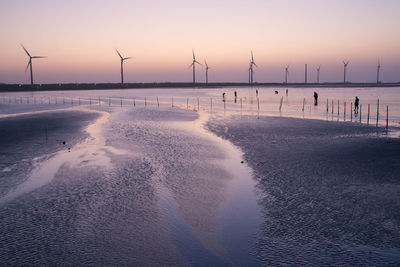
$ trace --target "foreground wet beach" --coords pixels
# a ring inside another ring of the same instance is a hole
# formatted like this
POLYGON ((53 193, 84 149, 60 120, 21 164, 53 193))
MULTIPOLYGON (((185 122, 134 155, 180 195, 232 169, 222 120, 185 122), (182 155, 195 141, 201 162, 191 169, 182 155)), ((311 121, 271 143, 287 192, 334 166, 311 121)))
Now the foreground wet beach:
POLYGON ((398 138, 390 138, 384 129, 352 123, 260 116, 253 110, 246 111, 254 116, 224 114, 216 105, 214 110, 197 109, 195 100, 187 110, 185 98, 175 99, 173 108, 166 95, 159 108, 154 101, 141 106, 133 104, 118 106, 119 102, 91 105, 86 101, 78 107, 41 106, 37 109, 26 105, 14 108, 13 114, 0 118, 1 140, 0 242, 7 245, 0 247, 0 260, 7 265, 141 265, 250 266, 278 264, 332 265, 382 265, 399 263, 399 161, 397 156, 400 146, 398 138))

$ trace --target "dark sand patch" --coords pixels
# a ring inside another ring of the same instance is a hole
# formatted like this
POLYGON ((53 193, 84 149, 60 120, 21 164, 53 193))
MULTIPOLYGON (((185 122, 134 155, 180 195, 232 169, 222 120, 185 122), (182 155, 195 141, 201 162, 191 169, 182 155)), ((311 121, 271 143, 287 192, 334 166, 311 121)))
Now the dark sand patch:
POLYGON ((11 188, 25 180, 36 163, 44 160, 59 150, 71 148, 77 143, 85 139, 89 135, 84 131, 88 124, 99 116, 98 114, 79 111, 54 111, 56 112, 21 116, 6 118, 0 118, 0 196, 8 192, 11 188))
POLYGON ((382 129, 349 123, 342 123, 286 118, 235 116, 209 121, 207 126, 211 131, 229 140, 243 149, 247 163, 252 167, 260 190, 260 204, 263 208, 264 222, 258 245, 258 259, 265 264, 357 265, 361 264, 372 265, 400 264, 400 157, 400 140, 376 136, 382 129))

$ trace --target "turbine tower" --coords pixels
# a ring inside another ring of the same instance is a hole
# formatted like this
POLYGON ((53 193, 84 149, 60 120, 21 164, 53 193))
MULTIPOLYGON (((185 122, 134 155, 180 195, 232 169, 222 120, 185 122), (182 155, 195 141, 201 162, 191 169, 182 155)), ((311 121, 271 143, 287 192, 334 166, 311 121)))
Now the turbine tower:
POLYGON ((285 68, 285 82, 287 85, 288 82, 289 68, 290 65, 287 65, 285 68))
POLYGON ((380 83, 380 69, 381 67, 380 62, 378 59, 377 72, 377 83, 380 83))
POLYGON ((21 46, 24 50, 28 56, 29 57, 29 61, 27 66, 25 70, 25 73, 28 69, 29 66, 30 70, 31 84, 32 85, 34 84, 33 79, 33 74, 32 63, 32 59, 39 58, 47 58, 44 56, 31 56, 30 54, 22 44, 20 44, 21 46))
POLYGON ((305 64, 305 84, 307 84, 307 64, 305 64))
POLYGON ((249 72, 250 84, 253 84, 254 78, 253 80, 254 76, 254 70, 253 66, 254 66, 258 67, 254 60, 253 53, 253 51, 251 51, 251 59, 250 63, 249 72))
POLYGON ((349 61, 345 62, 346 61, 343 61, 344 67, 344 83, 346 83, 346 77, 347 67, 349 63, 349 61))
POLYGON ((123 64, 125 60, 131 59, 131 57, 124 57, 126 58, 122 57, 122 56, 116 48, 115 49, 121 60, 121 84, 124 84, 123 69, 123 64))
POLYGON ((197 83, 196 82, 195 77, 195 65, 196 63, 200 65, 203 65, 196 60, 194 50, 192 49, 193 60, 189 67, 189 68, 192 67, 193 71, 193 84, 197 83))
POLYGON ((320 83, 320 72, 321 66, 319 65, 316 70, 317 70, 317 83, 320 83))
POLYGON ((206 73, 206 84, 208 84, 208 71, 210 68, 207 63, 205 59, 206 73))

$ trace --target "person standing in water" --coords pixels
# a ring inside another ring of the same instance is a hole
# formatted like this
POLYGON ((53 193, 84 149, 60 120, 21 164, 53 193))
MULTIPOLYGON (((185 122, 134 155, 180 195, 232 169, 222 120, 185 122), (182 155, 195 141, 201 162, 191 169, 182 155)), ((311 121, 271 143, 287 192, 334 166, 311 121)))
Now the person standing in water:
POLYGON ((358 96, 355 96, 355 100, 354 113, 357 114, 358 114, 359 108, 359 100, 358 96))
POLYGON ((318 93, 314 91, 314 105, 317 106, 318 104, 318 93))
POLYGON ((234 101, 236 104, 237 100, 237 93, 238 92, 234 91, 234 101))

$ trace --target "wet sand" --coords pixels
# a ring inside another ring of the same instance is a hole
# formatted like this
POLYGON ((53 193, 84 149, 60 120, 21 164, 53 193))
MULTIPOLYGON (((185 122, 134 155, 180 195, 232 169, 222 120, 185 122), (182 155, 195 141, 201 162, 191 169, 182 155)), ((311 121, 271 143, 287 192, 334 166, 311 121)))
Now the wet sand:
POLYGON ((400 139, 385 138, 383 129, 348 123, 344 123, 276 117, 227 116, 213 119, 207 123, 207 128, 218 135, 232 142, 243 150, 247 164, 253 169, 257 183, 259 203, 262 207, 264 221, 261 228, 261 234, 257 244, 257 257, 264 265, 275 265, 279 264, 300 265, 400 265, 400 156, 400 139))

